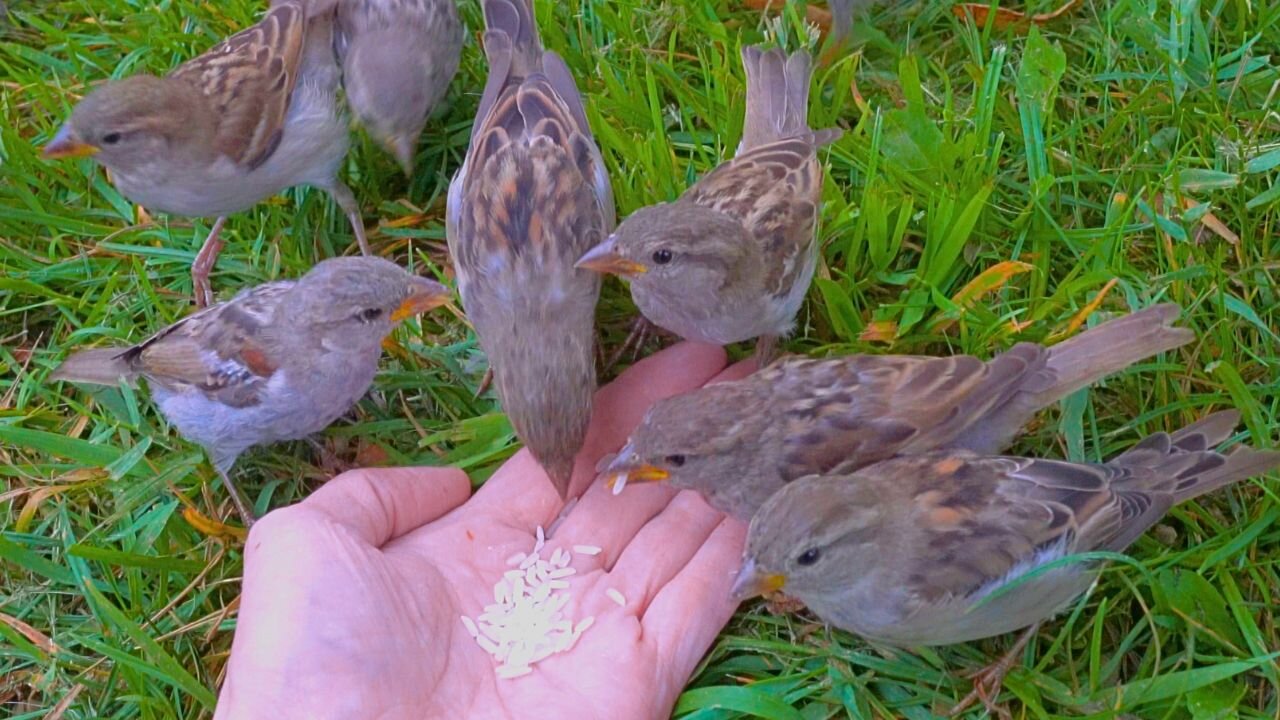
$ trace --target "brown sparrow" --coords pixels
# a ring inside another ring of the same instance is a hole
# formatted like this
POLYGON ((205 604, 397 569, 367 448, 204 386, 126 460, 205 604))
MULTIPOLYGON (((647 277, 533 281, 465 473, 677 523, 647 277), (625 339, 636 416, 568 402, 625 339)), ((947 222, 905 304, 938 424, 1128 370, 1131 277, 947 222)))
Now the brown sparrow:
POLYGON ((633 300, 647 320, 686 339, 722 345, 759 337, 756 356, 764 362, 772 353, 774 341, 790 332, 817 265, 816 231, 822 187, 822 171, 817 149, 841 137, 841 129, 811 130, 806 122, 812 60, 805 50, 786 56, 781 50, 746 47, 741 51, 747 77, 744 132, 735 157, 714 169, 675 201, 643 208, 629 215, 608 239, 581 257, 577 266, 629 278, 633 300))
POLYGON ((744 561, 733 591, 738 598, 784 589, 826 621, 879 643, 908 647, 953 644, 984 638, 1032 625, 1056 614, 1093 583, 1098 561, 1057 562, 1070 556, 1098 551, 1121 552, 1176 505, 1280 466, 1280 452, 1238 447, 1224 455, 1209 449, 1229 438, 1240 416, 1233 410, 1213 414, 1173 434, 1155 433, 1106 464, 978 455, 960 449, 880 461, 851 474, 815 475, 794 481, 768 500, 751 522, 744 561))
POLYGON ((602 461, 601 469, 626 481, 669 480, 675 487, 698 490, 715 508, 747 520, 767 498, 787 483, 805 475, 849 473, 865 465, 900 454, 913 454, 947 448, 994 454, 1004 450, 1036 412, 1070 394, 1147 357, 1188 343, 1195 337, 1189 329, 1170 326, 1181 313, 1175 304, 1161 304, 1113 320, 1052 347, 1023 342, 985 362, 973 356, 941 357, 855 355, 825 359, 785 358, 743 380, 716 384, 656 403, 616 457, 602 461))
POLYGON ((192 266, 195 299, 202 307, 213 300, 207 277, 223 244, 219 237, 227 215, 247 209, 285 188, 306 183, 327 191, 347 214, 362 252, 369 253, 357 202, 349 188, 336 177, 349 143, 347 123, 335 98, 340 75, 332 51, 332 12, 306 18, 302 0, 277 1, 258 23, 232 36, 163 77, 138 75, 104 84, 85 97, 43 152, 46 158, 91 156, 109 170, 114 184, 126 197, 148 208, 188 216, 217 218, 192 266))
POLYGON ((247 525, 254 517, 227 474, 239 455, 253 445, 303 438, 323 429, 353 406, 371 386, 381 353, 381 342, 401 320, 446 303, 450 293, 440 283, 410 274, 390 261, 375 257, 343 257, 322 261, 300 279, 270 282, 242 291, 231 300, 195 312, 132 348, 94 348, 72 354, 52 374, 50 379, 105 385, 145 378, 162 413, 184 437, 204 447, 247 525))
POLYGON ((594 311, 600 288, 599 275, 574 268, 574 261, 605 236, 614 224, 612 192, 602 159, 593 139, 573 78, 562 59, 541 45, 528 0, 485 0, 483 4, 487 30, 483 41, 490 68, 464 164, 451 183, 448 196, 447 233, 463 304, 487 355, 501 402, 516 432, 548 474, 562 497, 567 494, 575 456, 584 441, 596 381, 594 357, 594 311))
POLYGON ((458 68, 463 42, 463 29, 453 0, 339 0, 334 45, 341 67, 346 98, 354 114, 370 134, 394 156, 406 174, 410 175, 418 139, 432 110, 443 98, 458 68))

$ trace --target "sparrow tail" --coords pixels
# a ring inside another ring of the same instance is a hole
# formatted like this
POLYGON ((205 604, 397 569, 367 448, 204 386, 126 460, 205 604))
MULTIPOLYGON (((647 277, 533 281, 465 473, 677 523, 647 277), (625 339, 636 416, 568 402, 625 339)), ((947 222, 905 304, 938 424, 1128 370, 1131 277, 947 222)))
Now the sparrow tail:
MULTIPOLYGON (((1069 395, 1150 356, 1187 344, 1196 337, 1190 329, 1171 326, 1181 314, 1180 306, 1166 302, 1110 321, 1048 349, 1043 370, 1033 373, 1005 400, 991 408, 982 422, 972 424, 972 430, 954 444, 979 452, 1001 452, 1035 413, 1069 395)), ((1016 346, 1008 352, 1015 353, 1020 349, 1016 346)))
POLYGON ((511 45, 512 59, 511 71, 515 76, 525 77, 541 70, 541 62, 543 51, 530 0, 484 0, 483 7, 487 34, 492 33, 502 33, 508 36, 511 45))
POLYGON ((117 385, 122 378, 132 386, 137 375, 125 357, 128 352, 128 348, 96 348, 77 352, 69 357, 50 374, 49 379, 101 385, 117 385))
POLYGON ((1108 464, 1127 467, 1152 469, 1154 473, 1138 473, 1134 478, 1154 478, 1156 482, 1170 482, 1175 503, 1182 503, 1244 479, 1262 474, 1280 465, 1280 452, 1240 446, 1224 454, 1212 450, 1232 434, 1241 417, 1238 411, 1229 410, 1211 414, 1173 433, 1156 433, 1145 438, 1131 449, 1111 460, 1108 464))

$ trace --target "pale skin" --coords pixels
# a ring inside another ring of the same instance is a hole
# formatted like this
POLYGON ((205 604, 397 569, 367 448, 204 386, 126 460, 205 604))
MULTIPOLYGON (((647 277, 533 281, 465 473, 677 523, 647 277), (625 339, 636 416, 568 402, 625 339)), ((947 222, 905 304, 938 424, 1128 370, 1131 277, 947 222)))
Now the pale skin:
POLYGON ((547 543, 547 550, 579 544, 604 548, 597 556, 574 555, 569 616, 596 619, 571 650, 544 660, 529 675, 509 680, 495 678, 495 663, 467 633, 458 616, 478 616, 511 555, 532 549, 536 526, 550 527, 564 506, 539 466, 523 450, 506 463, 472 497, 467 475, 453 468, 402 468, 352 471, 335 478, 297 505, 272 512, 255 524, 246 544, 243 592, 227 673, 215 720, 254 718, 495 718, 538 717, 664 718, 736 605, 729 593, 744 541, 746 526, 713 510, 691 491, 677 493, 659 484, 633 486, 617 497, 593 477, 598 458, 619 448, 653 401, 715 381, 742 377, 752 369, 744 364, 726 369, 721 348, 683 343, 638 363, 597 393, 593 423, 575 468, 572 495, 583 494, 547 543), (621 608, 605 594, 610 587, 622 593, 627 605, 621 608))

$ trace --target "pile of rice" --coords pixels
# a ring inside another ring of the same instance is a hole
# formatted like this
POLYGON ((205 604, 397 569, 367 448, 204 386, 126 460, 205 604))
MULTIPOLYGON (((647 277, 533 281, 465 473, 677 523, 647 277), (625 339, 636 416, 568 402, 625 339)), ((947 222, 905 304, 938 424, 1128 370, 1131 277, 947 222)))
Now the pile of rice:
MULTIPOLYGON (((542 557, 545 541, 544 529, 539 526, 536 531, 535 545, 530 553, 517 553, 507 560, 508 569, 494 587, 494 602, 485 606, 479 617, 461 616, 461 621, 472 638, 499 663, 495 673, 501 678, 514 678, 530 673, 534 664, 554 654, 572 649, 578 638, 594 623, 594 616, 583 617, 575 622, 565 616, 565 608, 570 599, 568 578, 577 572, 570 566, 574 554, 593 556, 602 552, 598 546, 574 545, 570 551, 559 547, 546 558, 542 557)), ((605 594, 618 604, 625 607, 625 599, 617 590, 610 588, 605 594)))

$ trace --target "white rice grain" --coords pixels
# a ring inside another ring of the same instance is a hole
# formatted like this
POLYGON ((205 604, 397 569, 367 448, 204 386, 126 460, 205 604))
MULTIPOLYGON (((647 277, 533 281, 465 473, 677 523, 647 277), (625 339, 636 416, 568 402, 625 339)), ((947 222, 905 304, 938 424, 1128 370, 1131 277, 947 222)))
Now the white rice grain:
POLYGON ((626 607, 626 597, 620 592, 613 588, 608 588, 606 591, 606 596, 610 598, 614 602, 621 607, 626 607))
POLYGON ((514 666, 509 664, 505 664, 497 668, 496 673, 497 677, 505 679, 511 679, 531 673, 532 669, 529 665, 519 666, 514 666))
POLYGON ((509 566, 516 566, 521 564, 527 557, 526 553, 518 552, 507 559, 506 564, 509 566))
POLYGON ((468 633, 474 638, 478 637, 479 631, 475 623, 471 618, 464 615, 465 616, 461 616, 461 620, 468 633))
POLYGON ((626 486, 628 478, 628 474, 624 472, 614 476, 612 488, 612 494, 616 496, 620 494, 626 486))
POLYGON ((574 545, 572 548, 572 552, 576 554, 581 554, 591 556, 595 556, 603 551, 600 547, 589 545, 574 545))

